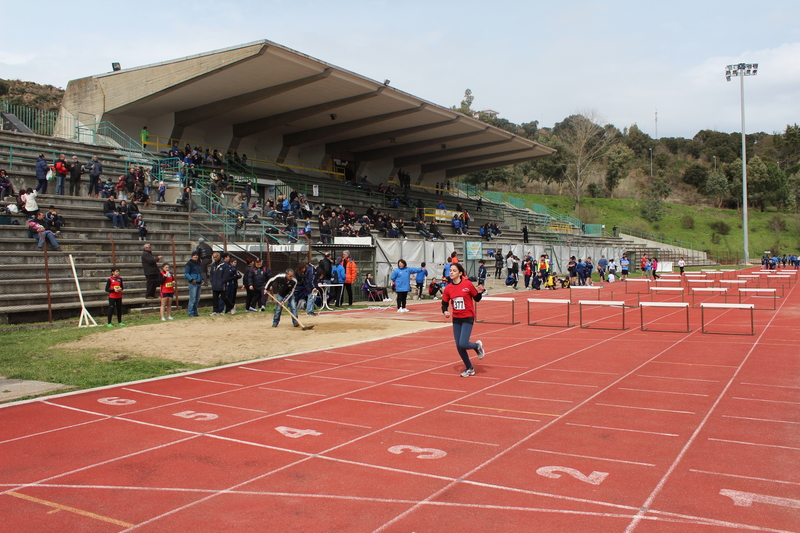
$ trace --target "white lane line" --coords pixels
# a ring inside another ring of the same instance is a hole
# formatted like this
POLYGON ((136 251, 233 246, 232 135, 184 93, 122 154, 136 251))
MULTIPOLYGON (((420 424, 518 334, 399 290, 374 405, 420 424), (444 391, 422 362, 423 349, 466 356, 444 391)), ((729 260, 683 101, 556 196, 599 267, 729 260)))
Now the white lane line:
POLYGON ((754 418, 729 415, 722 415, 723 417, 728 418, 740 419, 745 420, 760 421, 780 423, 796 424, 800 424, 800 422, 794 421, 779 420, 769 419, 754 418))
POLYGON ((692 378, 684 378, 665 376, 641 375, 637 375, 637 377, 653 378, 658 379, 666 379, 686 381, 706 382, 717 383, 720 381, 718 380, 696 379, 692 378))
MULTIPOLYGON (((435 375, 440 375, 452 377, 460 377, 460 373, 445 373, 435 372, 431 372, 428 374, 435 375)), ((470 378, 487 379, 497 380, 502 379, 498 377, 482 376, 474 375, 470 378)))
POLYGON ((800 387, 794 386, 771 385, 767 384, 762 384, 750 383, 740 382, 741 385, 759 386, 768 387, 785 388, 796 389, 800 389, 800 387))
POLYGON ((800 448, 787 446, 768 444, 747 442, 745 441, 739 441, 723 439, 712 438, 708 438, 708 440, 713 441, 731 443, 763 447, 777 448, 781 449, 796 450, 800 451, 800 448))
POLYGON ((656 464, 649 463, 645 463, 630 461, 615 459, 593 456, 574 454, 563 452, 556 452, 556 451, 528 448, 529 451, 574 457, 601 460, 641 466, 647 466, 652 467, 656 464))
POLYGON ((489 364, 484 365, 488 367, 508 368, 521 369, 526 369, 530 367, 515 366, 507 365, 489 364))
POLYGON ((288 417, 300 419, 310 420, 330 423, 349 426, 371 429, 371 426, 361 425, 336 421, 329 420, 302 416, 296 415, 285 415, 288 417))
POLYGON ((358 365, 360 366, 355 366, 351 368, 358 369, 367 369, 384 370, 389 371, 406 372, 408 371, 404 369, 392 368, 380 367, 362 366, 358 365))
POLYGON ((200 400, 197 403, 227 408, 234 409, 243 410, 267 415, 268 411, 254 409, 235 406, 205 401, 200 400))
POLYGON ((452 392, 463 393, 467 393, 467 391, 452 389, 447 389, 435 387, 430 387, 413 385, 401 384, 391 384, 394 386, 403 387, 416 388, 432 390, 452 392))
POLYGON ((648 390, 644 389, 628 388, 624 388, 620 387, 619 390, 637 391, 639 392, 658 393, 668 394, 683 395, 696 396, 703 397, 707 397, 710 395, 704 394, 692 393, 676 392, 670 391, 648 390))
POLYGON ((680 436, 677 434, 665 433, 631 429, 620 428, 600 426, 590 425, 586 424, 570 423, 566 423, 566 425, 573 426, 594 428, 597 429, 603 429, 620 431, 640 433, 674 437, 680 436))
MULTIPOLYGON (((0 444, 11 442, 41 435, 72 428, 84 425, 93 423, 111 418, 109 415, 97 415, 101 417, 94 420, 88 421, 70 425, 60 427, 49 430, 39 432, 25 435, 18 437, 0 441, 0 444)), ((19 484, 15 484, 12 486, 19 486, 19 484)))
POLYGON ((561 369, 543 368, 542 370, 558 371, 563 372, 586 373, 594 374, 613 375, 620 375, 616 373, 604 372, 591 371, 575 370, 561 369))
POLYGON ((770 482, 782 484, 800 485, 800 483, 780 480, 769 479, 765 478, 748 476, 725 473, 707 471, 703 470, 695 469, 689 469, 689 471, 694 472, 723 476, 754 480, 770 482))
POLYGON ((362 380, 346 378, 333 377, 329 376, 317 375, 313 375, 312 378, 327 379, 345 381, 351 382, 366 383, 373 384, 377 382, 366 380, 362 380))
POLYGON ((413 408, 418 409, 424 409, 424 407, 404 404, 377 401, 362 399, 352 398, 346 397, 345 400, 355 401, 362 402, 379 404, 386 405, 405 407, 413 408))
POLYGON ((238 386, 240 387, 245 385, 223 382, 219 381, 204 379, 192 377, 185 377, 185 379, 190 380, 205 382, 220 384, 232 386, 238 386))
POLYGON ((337 355, 345 355, 361 357, 367 357, 371 358, 374 357, 378 357, 374 354, 361 354, 345 352, 341 352, 326 350, 328 351, 324 351, 321 353, 327 353, 337 355))
POLYGON ((152 396, 160 397, 178 400, 182 400, 182 398, 165 395, 148 392, 142 391, 135 389, 127 388, 123 387, 122 390, 124 390, 152 396))
POLYGON ((517 381, 528 383, 545 384, 551 384, 569 386, 583 387, 592 388, 599 388, 599 386, 593 385, 577 384, 557 382, 543 381, 523 380, 521 379, 517 381))
POLYGON ((563 400, 542 398, 523 396, 512 395, 491 393, 487 393, 487 396, 492 396, 513 398, 524 399, 545 401, 567 403, 574 403, 573 401, 567 400, 563 400))
POLYGON ((800 402, 785 401, 773 400, 755 398, 733 397, 733 399, 749 401, 755 401, 773 403, 782 403, 787 404, 800 405, 800 402))
POLYGON ((259 389, 266 390, 276 391, 281 392, 297 394, 317 396, 320 397, 327 397, 327 395, 323 394, 314 393, 298 391, 287 390, 267 387, 258 387, 259 389))
POLYGON ((694 412, 675 410, 662 409, 631 406, 620 405, 612 404, 596 403, 595 405, 602 406, 614 407, 623 408, 644 410, 662 412, 668 412, 684 414, 695 414, 694 412))
POLYGON ((312 361, 293 359, 288 359, 287 357, 286 361, 297 362, 306 363, 321 364, 335 366, 341 366, 341 365, 337 363, 333 363, 318 361, 312 361))
POLYGON ((395 359, 399 359, 417 361, 432 363, 441 364, 445 364, 446 362, 445 361, 441 361, 425 359, 416 358, 408 357, 395 357, 395 359))
POLYGON ((466 440, 454 438, 416 433, 396 430, 395 433, 417 436, 439 439, 460 442, 475 444, 490 446, 499 446, 499 444, 487 443, 483 442, 466 440))
POLYGON ((271 370, 264 370, 244 366, 240 367, 237 367, 241 369, 253 371, 267 373, 273 373, 291 375, 297 375, 296 373, 286 372, 271 370))
POLYGON ((537 422, 541 422, 541 420, 515 417, 511 417, 499 415, 486 414, 482 413, 474 413, 455 410, 445 410, 445 412, 459 414, 497 418, 515 420, 522 421, 537 422))

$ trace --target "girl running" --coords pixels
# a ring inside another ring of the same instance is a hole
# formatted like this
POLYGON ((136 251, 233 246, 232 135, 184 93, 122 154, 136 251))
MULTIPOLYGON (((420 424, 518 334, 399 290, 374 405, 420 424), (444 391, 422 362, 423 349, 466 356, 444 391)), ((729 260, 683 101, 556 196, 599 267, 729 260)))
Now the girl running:
POLYGON ((479 359, 483 359, 485 353, 482 342, 479 340, 474 343, 469 341, 474 324, 475 314, 474 302, 480 301, 485 290, 482 285, 474 286, 467 277, 463 264, 455 263, 450 266, 450 282, 445 289, 442 298, 442 312, 447 319, 452 316, 453 332, 457 350, 467 368, 461 373, 461 377, 473 376, 475 372, 468 355, 467 350, 475 349, 479 359))
POLYGON ((171 306, 175 291, 175 280, 174 275, 170 270, 169 262, 162 265, 161 277, 160 298, 160 307, 161 321, 172 320, 171 311, 171 306), (166 318, 165 315, 165 307, 166 309, 166 318))

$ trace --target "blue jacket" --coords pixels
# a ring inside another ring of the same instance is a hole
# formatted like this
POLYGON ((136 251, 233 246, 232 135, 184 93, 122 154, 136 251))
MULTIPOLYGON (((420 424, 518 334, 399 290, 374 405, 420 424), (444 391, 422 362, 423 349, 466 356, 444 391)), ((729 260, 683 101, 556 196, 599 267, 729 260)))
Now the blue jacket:
POLYGON ((35 167, 36 177, 37 180, 41 180, 46 179, 49 168, 45 159, 41 156, 37 158, 35 167))
POLYGON ((402 268, 397 267, 391 274, 391 280, 395 282, 395 292, 408 292, 411 290, 410 283, 410 278, 412 274, 417 274, 423 270, 420 268, 410 268, 408 267, 402 268))
POLYGON ((222 291, 226 290, 227 283, 235 277, 235 268, 231 266, 228 262, 221 260, 217 263, 211 264, 210 278, 212 290, 217 291, 222 291))
POLYGON ((190 282, 194 280, 198 283, 202 283, 202 271, 201 266, 199 262, 190 260, 187 263, 185 267, 185 274, 186 279, 190 282))
POLYGON ((346 275, 345 268, 340 264, 332 267, 332 279, 333 283, 339 284, 344 282, 346 275))
POLYGON ((416 281, 419 284, 425 283, 425 280, 428 275, 428 273, 427 269, 420 269, 420 271, 418 274, 417 272, 416 281))

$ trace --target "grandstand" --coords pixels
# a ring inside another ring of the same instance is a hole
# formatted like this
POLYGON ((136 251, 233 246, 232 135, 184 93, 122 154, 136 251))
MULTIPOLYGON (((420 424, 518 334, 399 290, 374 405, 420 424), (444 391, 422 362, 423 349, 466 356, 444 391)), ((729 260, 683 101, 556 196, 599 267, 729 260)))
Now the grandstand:
MULTIPOLYGON (((209 191, 211 166, 196 167, 191 212, 175 203, 182 191, 181 170, 167 153, 175 145, 219 150, 272 145, 273 155, 248 149, 248 161, 225 156, 221 166, 232 179, 233 193, 252 181, 255 200, 295 190, 307 196, 317 211, 322 204, 340 206, 362 215, 370 205, 409 222, 417 213, 417 202, 424 203, 424 220, 440 219, 445 241, 423 244, 423 237, 409 227, 404 247, 375 234, 365 241, 338 239, 323 249, 353 249, 361 276, 372 271, 379 284, 402 253, 410 261, 426 259, 435 272, 452 249, 464 256, 468 242, 480 241, 475 229, 488 222, 498 223, 503 233, 498 239, 483 243, 484 258, 489 250, 513 251, 518 255, 548 253, 562 272, 570 255, 619 257, 624 250, 632 257, 658 251, 601 234, 588 234, 580 221, 539 206, 527 206, 455 181, 460 174, 550 155, 550 149, 401 92, 266 41, 159 64, 71 81, 54 137, 18 132, 0 132, 0 167, 8 170, 15 190, 36 185, 34 166, 39 152, 52 164, 58 154, 75 155, 84 163, 97 154, 104 165, 104 177, 118 178, 132 164, 149 167, 169 184, 165 203, 153 203, 153 209, 143 209, 153 249, 180 272, 200 237, 240 259, 260 255, 275 271, 311 258, 318 243, 307 239, 294 244, 281 225, 258 220, 243 223, 232 215, 231 194, 222 199, 209 191), (457 235, 447 221, 453 212, 435 208, 442 199, 451 210, 458 202, 472 215, 472 235, 457 235), (143 77, 158 83, 101 101, 98 90, 143 77), (400 198, 377 191, 380 183, 398 188, 397 175, 401 166, 416 178, 400 198), (146 149, 134 138, 145 119, 153 133, 146 149), (369 105, 347 93, 377 84, 369 105), (260 119, 261 129, 241 126, 242 114, 260 119), (178 78, 163 67, 182 65, 178 78), (263 79, 263 67, 270 66, 274 79, 263 79), (528 227, 529 244, 522 244, 522 226, 528 227), (234 89, 251 92, 236 97, 223 92, 234 89), (399 104, 419 111, 397 113, 399 104), (339 94, 335 104, 319 101, 339 94), (446 191, 434 187, 433 182, 450 185, 446 191), (223 139, 216 131, 234 132, 223 139), (230 83, 242 75, 247 83, 230 83), (317 164, 300 156, 317 156, 317 164)), ((126 284, 125 305, 127 309, 148 307, 140 261, 142 246, 134 229, 114 231, 102 212, 103 199, 86 197, 86 176, 80 196, 41 195, 38 202, 42 209, 53 203, 69 224, 58 238, 63 251, 44 254, 35 247, 22 215, 7 215, 0 220, 1 272, 0 290, 5 297, 0 308, 0 323, 18 323, 44 320, 76 317, 81 313, 67 254, 73 254, 88 310, 102 315, 107 300, 103 287, 112 263, 120 267, 126 284)), ((476 269, 476 261, 467 261, 467 269, 476 269)), ((211 297, 208 289, 201 295, 204 302, 211 297)), ((182 303, 189 294, 178 292, 182 303)), ((320 235, 313 219, 313 235, 320 235)))

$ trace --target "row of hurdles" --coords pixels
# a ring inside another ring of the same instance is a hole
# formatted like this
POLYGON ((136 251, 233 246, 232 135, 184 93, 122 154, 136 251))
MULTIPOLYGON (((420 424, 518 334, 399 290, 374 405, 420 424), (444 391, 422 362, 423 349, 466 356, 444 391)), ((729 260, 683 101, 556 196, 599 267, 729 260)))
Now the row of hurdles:
MULTIPOLYGON (((628 329, 626 322, 626 309, 639 308, 641 331, 675 332, 691 332, 690 321, 690 308, 700 309, 701 332, 711 334, 755 335, 755 310, 777 310, 777 298, 784 298, 784 288, 796 282, 797 270, 790 270, 777 275, 772 271, 760 271, 754 275, 737 275, 746 279, 729 280, 725 287, 693 286, 692 281, 701 281, 701 276, 708 275, 711 271, 690 275, 675 274, 678 283, 686 283, 688 287, 656 285, 662 280, 654 281, 636 278, 635 281, 647 282, 647 292, 630 291, 629 280, 621 283, 625 286, 625 294, 636 294, 636 304, 628 302, 628 297, 615 300, 613 290, 610 300, 601 300, 602 285, 570 287, 570 298, 527 298, 527 326, 572 327, 570 312, 572 306, 578 306, 579 314, 578 324, 581 328, 610 329, 621 329, 591 326, 591 321, 584 320, 584 308, 601 307, 619 309, 622 330, 628 329), (706 310, 740 310, 749 311, 749 329, 746 333, 711 331, 706 326, 706 310), (685 329, 654 329, 646 327, 645 309, 658 308, 685 312, 685 329), (541 306, 546 305, 565 306, 566 324, 549 324, 531 321, 531 304, 541 306), (744 303, 748 298, 766 298, 772 300, 772 307, 756 307, 756 303, 744 303), (673 300, 680 296, 680 301, 654 301, 654 296, 665 294, 673 300), (699 298, 709 299, 715 297, 725 298, 723 302, 695 301, 699 298), (738 294, 738 302, 728 302, 728 293, 738 294), (596 299, 583 299, 587 292, 595 292, 596 299), (760 285, 761 281, 775 285, 754 287, 746 285, 760 285), (650 301, 641 301, 641 295, 650 294, 650 301), (687 290, 691 297, 691 303, 684 301, 687 290)), ((480 302, 502 302, 511 304, 511 324, 517 324, 515 313, 516 299, 511 297, 492 297, 486 296, 480 302)), ((722 283, 727 280, 703 280, 722 283)))

